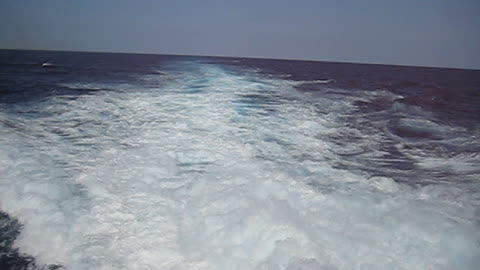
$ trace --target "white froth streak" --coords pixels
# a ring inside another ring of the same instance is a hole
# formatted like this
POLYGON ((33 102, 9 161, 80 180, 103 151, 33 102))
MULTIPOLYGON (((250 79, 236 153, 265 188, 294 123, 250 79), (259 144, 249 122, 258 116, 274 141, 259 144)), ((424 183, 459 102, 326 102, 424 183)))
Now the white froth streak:
MULTIPOLYGON (((399 185, 389 178, 373 178, 366 182, 369 176, 330 168, 329 161, 336 158, 330 144, 319 139, 317 135, 330 133, 342 126, 333 114, 320 119, 305 94, 296 94, 291 82, 236 75, 215 66, 198 64, 171 83, 158 89, 140 89, 134 85, 122 92, 104 92, 71 100, 58 98, 36 108, 49 112, 63 111, 64 114, 35 119, 10 119, 16 117, 2 113, 1 117, 23 125, 24 129, 1 131, 0 162, 0 208, 21 221, 25 227, 16 242, 21 251, 34 255, 40 263, 59 263, 70 269, 472 269, 479 262, 478 229, 473 206, 456 191, 437 187, 414 189, 399 185), (281 104, 251 104, 247 96, 268 92, 281 98, 281 104), (189 91, 198 84, 204 85, 200 92, 189 91)), ((336 112, 349 110, 348 101, 319 99, 315 102, 321 102, 336 112)))

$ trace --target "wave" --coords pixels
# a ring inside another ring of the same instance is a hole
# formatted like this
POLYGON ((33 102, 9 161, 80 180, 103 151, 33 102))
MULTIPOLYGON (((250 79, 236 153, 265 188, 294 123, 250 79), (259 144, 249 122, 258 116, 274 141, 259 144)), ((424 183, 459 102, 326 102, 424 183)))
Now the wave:
MULTIPOLYGON (((260 74, 226 70, 221 66, 192 62, 180 62, 166 71, 176 77, 154 87, 133 82, 124 86, 105 82, 66 84, 71 87, 118 89, 70 99, 61 96, 31 104, 13 106, 0 115, 0 208, 24 225, 15 242, 20 252, 34 255, 38 265, 62 265, 68 269, 336 269, 367 267, 371 269, 416 269, 435 268, 474 269, 478 264, 478 193, 465 191, 461 185, 409 185, 397 180, 397 172, 381 166, 373 173, 368 166, 357 161, 355 157, 386 160, 390 153, 386 147, 414 146, 407 140, 395 142, 375 128, 375 124, 385 127, 385 118, 379 118, 388 110, 361 112, 355 101, 362 100, 367 102, 388 94, 370 95, 337 90, 322 94, 297 91, 292 81, 265 77, 260 74), (16 133, 8 123, 17 123, 31 128, 16 133), (30 115, 24 113, 27 108, 38 113, 30 115)), ((410 132, 442 133, 446 139, 453 137, 443 125, 419 120, 419 113, 395 123, 410 132)), ((412 178, 419 177, 416 169, 405 175, 412 178)))
POLYGON ((321 79, 319 80, 310 80, 296 81, 296 83, 301 84, 327 84, 332 83, 336 81, 335 79, 321 79))
POLYGON ((55 65, 51 63, 47 62, 43 62, 45 63, 42 63, 42 67, 55 67, 55 65))

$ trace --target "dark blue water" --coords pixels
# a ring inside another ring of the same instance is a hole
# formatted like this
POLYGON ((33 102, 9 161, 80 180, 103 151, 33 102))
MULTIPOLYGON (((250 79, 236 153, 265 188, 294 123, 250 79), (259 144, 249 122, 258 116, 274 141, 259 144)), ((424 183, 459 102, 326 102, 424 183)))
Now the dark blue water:
POLYGON ((282 60, 180 56, 0 50, 0 269, 403 269, 475 269, 480 263, 480 142, 480 70, 468 70, 282 60))

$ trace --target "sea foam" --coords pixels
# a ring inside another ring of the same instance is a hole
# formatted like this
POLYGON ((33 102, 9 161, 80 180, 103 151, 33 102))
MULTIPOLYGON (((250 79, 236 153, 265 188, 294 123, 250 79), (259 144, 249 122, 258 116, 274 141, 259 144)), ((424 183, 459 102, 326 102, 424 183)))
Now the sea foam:
POLYGON ((30 109, 45 113, 46 117, 26 118, 19 115, 1 113, 0 150, 0 208, 19 220, 25 226, 14 244, 23 252, 33 255, 40 264, 60 264, 69 269, 474 269, 479 263, 478 199, 443 186, 420 188, 398 183, 393 178, 372 176, 365 172, 334 167, 341 146, 325 139, 326 135, 348 129, 342 122, 343 115, 354 110, 353 102, 328 97, 311 99, 293 88, 294 83, 286 80, 261 78, 253 74, 238 74, 215 65, 181 62, 171 65, 181 77, 159 87, 123 86, 122 91, 99 91, 95 94, 76 98, 58 97, 35 104, 30 109), (317 104, 321 104, 333 113, 319 114, 317 104), (271 95, 279 96, 276 102, 268 102, 271 95), (15 127, 3 125, 7 120, 15 123, 15 127))

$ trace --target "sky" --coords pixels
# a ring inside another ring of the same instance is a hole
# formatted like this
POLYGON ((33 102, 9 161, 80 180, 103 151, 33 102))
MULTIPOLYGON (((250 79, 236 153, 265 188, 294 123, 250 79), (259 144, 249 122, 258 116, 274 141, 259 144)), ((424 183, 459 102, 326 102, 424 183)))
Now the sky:
POLYGON ((452 67, 480 69, 480 0, 236 0, 232 1, 206 0, 84 0, 80 1, 52 0, 0 0, 0 49, 23 49, 120 52, 257 57, 408 65, 452 67))

